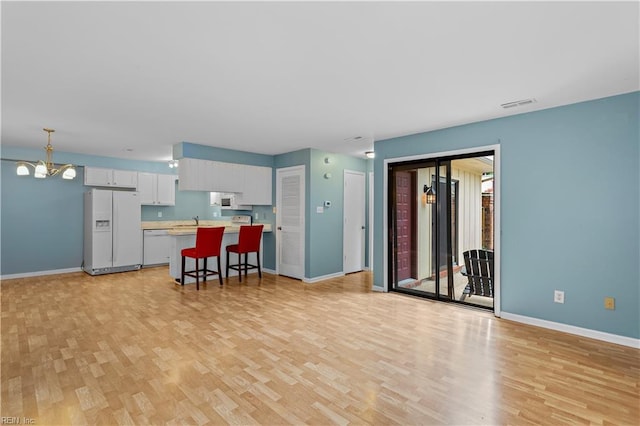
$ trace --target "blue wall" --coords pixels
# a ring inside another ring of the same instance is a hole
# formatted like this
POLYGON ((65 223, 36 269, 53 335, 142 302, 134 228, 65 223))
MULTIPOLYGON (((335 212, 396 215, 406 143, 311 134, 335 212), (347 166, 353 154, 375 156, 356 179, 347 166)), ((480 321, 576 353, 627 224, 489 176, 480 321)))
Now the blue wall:
POLYGON ((32 176, 22 177, 17 176, 15 162, 2 160, 1 165, 0 264, 0 275, 71 268, 79 268, 82 262, 83 232, 83 169, 78 167, 76 180, 67 181, 60 178, 36 179, 32 176))
POLYGON ((320 277, 342 272, 343 268, 343 220, 344 198, 344 171, 348 170, 361 172, 365 173, 365 183, 367 179, 367 160, 343 155, 339 155, 317 150, 310 150, 309 185, 309 193, 307 210, 308 214, 307 239, 309 243, 307 259, 307 272, 309 277, 320 277), (331 201, 331 207, 325 208, 323 213, 316 213, 317 207, 322 206, 325 200, 331 201), (331 173, 331 179, 324 178, 325 173, 331 173), (330 163, 326 165, 324 158, 330 158, 330 163))
MULTIPOLYGON (((505 312, 640 339, 640 157, 639 114, 640 92, 634 93, 389 140, 375 142, 375 192, 382 195, 384 159, 499 144, 501 152, 501 228, 497 237, 501 239, 501 310, 505 312), (616 297, 616 309, 608 312, 602 305, 605 296, 616 297), (553 303, 554 289, 565 290, 565 304, 553 303)), ((383 287, 383 247, 378 243, 374 248, 374 286, 383 287)), ((374 240, 382 242, 385 226, 382 222, 383 205, 381 196, 375 198, 374 240)))
MULTIPOLYGON (((77 177, 73 180, 64 180, 59 177, 43 179, 35 179, 31 176, 17 176, 15 160, 36 161, 45 157, 42 149, 29 149, 3 146, 2 151, 0 192, 0 275, 6 275, 73 268, 78 268, 82 265, 83 229, 83 194, 88 188, 83 185, 84 166, 89 166, 172 174, 165 162, 149 162, 93 156, 55 151, 54 156, 55 163, 72 163, 77 165, 77 177)), ((158 209, 157 207, 143 206, 143 217, 146 209, 158 209)), ((172 220, 171 214, 167 214, 160 220, 172 220)))
POLYGON ((344 170, 360 171, 365 172, 368 166, 367 161, 359 158, 312 149, 306 149, 275 156, 274 163, 274 169, 301 165, 305 165, 305 231, 306 235, 305 244, 305 278, 312 279, 342 273, 343 269, 343 205, 344 189, 343 180, 344 170), (324 209, 324 213, 317 213, 316 208, 323 205, 325 200, 332 201, 332 206, 324 209), (331 173, 332 177, 328 179, 324 178, 325 173, 331 173), (328 165, 324 161, 326 156, 332 160, 328 165))

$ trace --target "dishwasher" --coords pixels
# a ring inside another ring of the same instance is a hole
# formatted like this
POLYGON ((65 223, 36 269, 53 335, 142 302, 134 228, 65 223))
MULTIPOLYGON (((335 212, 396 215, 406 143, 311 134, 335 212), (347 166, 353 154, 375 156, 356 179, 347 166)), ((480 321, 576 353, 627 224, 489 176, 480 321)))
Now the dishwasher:
POLYGON ((152 266, 165 264, 169 264, 170 258, 171 240, 167 229, 158 229, 154 230, 143 230, 143 266, 152 266))

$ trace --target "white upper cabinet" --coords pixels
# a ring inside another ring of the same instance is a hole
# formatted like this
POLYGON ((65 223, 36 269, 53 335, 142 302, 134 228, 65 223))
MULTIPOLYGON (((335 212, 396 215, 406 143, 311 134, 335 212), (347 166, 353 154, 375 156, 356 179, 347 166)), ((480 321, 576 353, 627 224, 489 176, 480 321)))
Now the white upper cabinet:
POLYGON ((175 205, 175 183, 177 176, 175 175, 138 172, 138 191, 140 195, 142 205, 165 205, 170 206, 175 205))
POLYGON ((206 187, 205 172, 206 168, 202 160, 187 158, 179 159, 179 190, 188 190, 207 191, 206 187))
POLYGON ((220 162, 216 161, 200 160, 200 167, 204 167, 204 171, 205 191, 235 193, 242 192, 243 186, 243 176, 242 169, 244 166, 240 164, 220 162))
POLYGON ((244 189, 242 192, 242 203, 250 205, 272 205, 272 170, 270 167, 252 166, 246 165, 248 166, 244 166, 244 189))
POLYGON ((138 190, 141 204, 146 205, 155 204, 155 186, 157 182, 153 173, 138 172, 138 190))
POLYGON ((272 167, 266 167, 197 159, 186 158, 180 160, 179 175, 179 190, 188 190, 243 194, 239 197, 244 205, 272 205, 272 167))
POLYGON ((157 174, 157 205, 175 205, 175 187, 177 176, 168 174, 157 174))
POLYGON ((228 192, 239 193, 243 192, 244 188, 244 169, 246 166, 241 164, 217 162, 216 168, 222 166, 225 172, 224 177, 221 181, 222 184, 226 189, 221 190, 224 192, 228 192))
POLYGON ((137 188, 137 183, 138 173, 135 171, 110 169, 94 167, 84 167, 84 185, 89 186, 117 187, 120 188, 137 188))

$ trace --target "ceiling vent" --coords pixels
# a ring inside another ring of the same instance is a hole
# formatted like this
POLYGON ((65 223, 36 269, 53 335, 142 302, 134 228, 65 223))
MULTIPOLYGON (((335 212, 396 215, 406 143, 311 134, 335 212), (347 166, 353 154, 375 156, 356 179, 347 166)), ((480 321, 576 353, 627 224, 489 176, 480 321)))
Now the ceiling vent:
POLYGON ((351 137, 344 139, 344 142, 350 143, 353 142, 358 142, 363 140, 365 138, 362 136, 353 136, 355 137, 351 137))
POLYGON ((537 101, 531 97, 530 99, 526 99, 522 100, 514 101, 502 104, 500 106, 505 109, 522 106, 534 103, 537 101))

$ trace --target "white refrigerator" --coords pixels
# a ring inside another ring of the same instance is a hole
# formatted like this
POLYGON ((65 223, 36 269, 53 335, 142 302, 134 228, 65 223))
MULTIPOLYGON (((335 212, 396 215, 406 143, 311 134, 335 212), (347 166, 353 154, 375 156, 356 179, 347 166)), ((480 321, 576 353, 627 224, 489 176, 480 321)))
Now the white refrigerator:
POLYGON ((135 270, 140 269, 142 260, 141 204, 138 192, 92 189, 84 193, 84 255, 83 270, 89 274, 94 275, 135 270))

